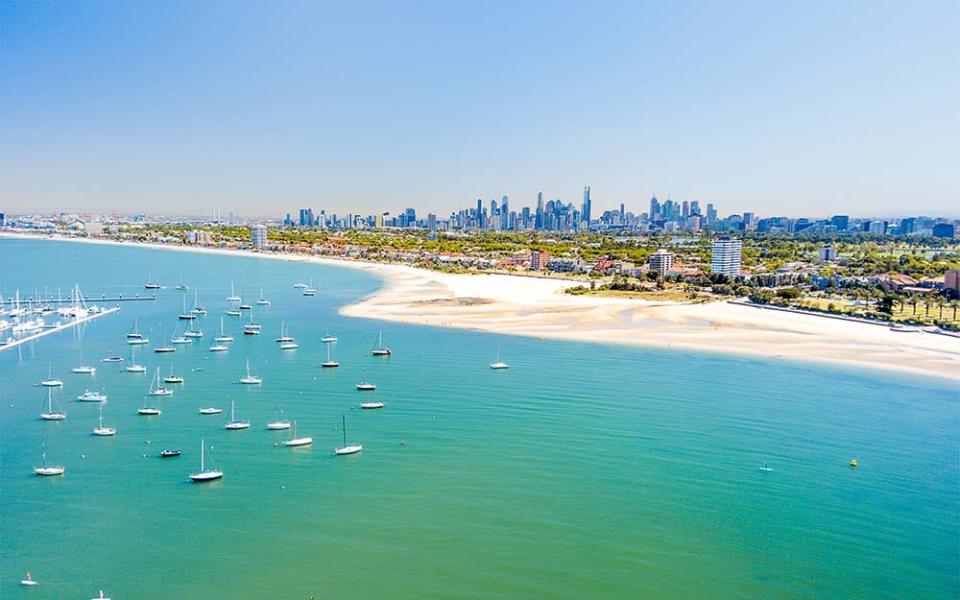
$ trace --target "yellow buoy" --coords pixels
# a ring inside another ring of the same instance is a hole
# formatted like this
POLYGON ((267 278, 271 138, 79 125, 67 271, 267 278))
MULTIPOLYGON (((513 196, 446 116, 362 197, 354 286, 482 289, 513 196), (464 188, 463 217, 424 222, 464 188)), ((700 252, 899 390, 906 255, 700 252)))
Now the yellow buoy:
POLYGON ((853 467, 857 467, 858 465, 858 461, 855 459, 851 459, 850 462, 850 466, 853 467))

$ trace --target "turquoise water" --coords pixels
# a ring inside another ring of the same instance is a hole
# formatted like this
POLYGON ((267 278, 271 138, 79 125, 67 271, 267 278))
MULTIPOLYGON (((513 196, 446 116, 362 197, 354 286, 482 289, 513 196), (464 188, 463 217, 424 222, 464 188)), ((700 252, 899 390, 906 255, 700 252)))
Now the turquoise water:
POLYGON ((365 272, 293 262, 32 240, 0 239, 0 293, 79 285, 88 293, 141 293, 148 277, 167 284, 156 302, 124 302, 121 312, 0 355, 0 598, 90 598, 100 589, 116 600, 135 598, 649 598, 956 598, 960 592, 960 396, 956 385, 909 376, 654 350, 555 342, 339 317, 337 308, 376 290, 380 282, 365 272), (211 315, 201 322, 208 338, 171 356, 139 352, 147 376, 97 361, 112 352, 130 356, 124 337, 135 317, 153 343, 172 335, 181 305, 180 281, 198 290, 211 315), (240 318, 226 318, 236 340, 226 355, 206 351, 232 280, 252 304, 262 284, 272 307, 255 311, 264 333, 253 338, 240 335, 240 318), (136 415, 155 365, 166 374, 171 362, 186 379, 156 419, 136 415), (304 451, 273 447, 287 435, 263 430, 278 404, 315 443, 304 451), (60 424, 38 421, 48 364, 66 384, 59 396, 69 418, 60 424), (115 439, 92 437, 98 406, 68 401, 88 387, 106 390, 105 421, 120 429, 115 439), (198 467, 201 436, 226 475, 220 483, 192 486, 186 477, 198 467), (200 416, 200 405, 228 406, 231 398, 254 426, 238 433, 222 430, 226 415, 200 416), (349 437, 365 445, 362 455, 334 458, 341 415, 346 415, 349 437), (51 461, 67 465, 64 478, 34 477, 42 437, 51 461), (337 334, 338 370, 320 370, 323 334, 337 334), (273 342, 283 320, 302 347, 282 353, 273 342), (394 356, 376 360, 367 354, 381 326, 394 356), (248 357, 263 386, 237 386, 248 357), (70 373, 82 355, 99 368, 95 378, 70 373), (312 279, 321 289, 315 298, 303 298, 291 284, 312 279), (363 395, 352 388, 364 367, 377 392, 363 395), (498 339, 510 371, 489 371, 498 339), (386 402, 385 410, 360 413, 358 401, 373 398, 386 402), (162 460, 155 455, 168 446, 184 449, 181 458, 162 460), (28 569, 41 584, 30 590, 16 585, 28 569), (757 469, 764 460, 776 470, 768 474, 757 469))

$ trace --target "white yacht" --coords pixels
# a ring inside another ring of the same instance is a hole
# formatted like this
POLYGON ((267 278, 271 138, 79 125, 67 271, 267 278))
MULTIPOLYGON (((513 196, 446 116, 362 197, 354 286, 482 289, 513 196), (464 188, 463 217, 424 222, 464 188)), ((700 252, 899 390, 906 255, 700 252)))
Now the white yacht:
POLYGON ((195 291, 194 305, 191 311, 192 313, 201 316, 207 315, 207 311, 205 307, 199 305, 198 300, 198 293, 196 289, 195 291))
POLYGON ((116 355, 112 355, 106 357, 101 360, 101 362, 108 363, 119 363, 124 361, 123 357, 116 355))
POLYGON ((64 382, 52 376, 52 366, 48 365, 48 378, 40 382, 42 387, 62 387, 64 382))
POLYGON ((264 298, 263 293, 263 288, 261 285, 260 292, 260 297, 257 301, 256 304, 262 306, 268 306, 272 303, 271 302, 270 300, 264 298))
POLYGON ((223 409, 215 407, 205 407, 199 409, 199 414, 206 415, 221 414, 223 411, 223 409))
POLYGON ((294 338, 288 335, 285 326, 285 322, 281 322, 281 329, 280 336, 274 340, 278 343, 290 342, 294 341, 294 338))
POLYGON ((77 402, 97 402, 102 403, 107 401, 107 395, 100 392, 95 391, 85 390, 84 393, 76 397, 77 402))
POLYGON ((246 375, 240 379, 240 383, 250 385, 258 385, 262 383, 262 378, 255 376, 251 375, 249 363, 249 359, 247 359, 246 364, 246 375))
POLYGON ((287 419, 283 418, 281 409, 277 406, 277 414, 274 420, 267 424, 267 430, 286 430, 291 428, 291 422, 287 419))
POLYGON ((85 374, 94 375, 96 372, 96 368, 88 365, 81 364, 81 365, 73 368, 72 372, 76 374, 85 374))
POLYGON ((181 376, 173 374, 173 368, 171 363, 171 370, 169 374, 163 378, 164 383, 175 384, 183 384, 185 379, 181 376))
POLYGON ((238 303, 242 301, 241 297, 236 295, 234 289, 234 285, 231 281, 231 291, 230 296, 226 297, 227 302, 234 302, 238 303))
POLYGON ((137 364, 135 358, 135 351, 131 348, 131 358, 130 362, 126 365, 125 370, 132 373, 146 373, 146 367, 142 365, 137 364))
POLYGON ((241 316, 241 311, 237 309, 228 309, 223 313, 227 316, 232 316, 237 317, 241 316))
POLYGON ((93 435, 102 437, 115 436, 117 432, 116 428, 110 427, 105 427, 103 424, 103 415, 102 417, 103 404, 101 403, 99 407, 99 411, 98 426, 93 429, 93 435))
POLYGON ((291 431, 291 435, 288 440, 284 441, 284 445, 288 447, 299 447, 311 445, 313 441, 312 437, 297 437, 296 430, 296 422, 294 422, 291 431))
POLYGON ((390 356, 392 353, 390 348, 383 346, 382 339, 382 329, 378 331, 378 336, 376 345, 372 348, 371 353, 374 356, 390 356))
POLYGON ((489 365, 490 369, 499 370, 508 369, 510 365, 500 360, 500 347, 498 341, 497 348, 496 358, 495 362, 489 365))
POLYGON ((201 441, 201 461, 200 472, 192 473, 190 476, 191 481, 199 483, 212 481, 221 479, 224 474, 223 472, 215 469, 207 469, 205 465, 205 443, 203 439, 201 441))
POLYGON ((226 343, 233 342, 234 338, 225 334, 224 327, 224 322, 221 316, 220 325, 220 331, 218 335, 213 338, 213 341, 219 343, 226 343))
POLYGON ((182 301, 182 312, 178 315, 178 319, 191 321, 197 319, 197 314, 192 311, 187 311, 186 305, 185 296, 183 296, 182 301))
POLYGON ((225 424, 224 428, 228 430, 234 430, 247 429, 250 427, 250 423, 236 418, 235 413, 235 401, 231 401, 231 407, 230 420, 225 424))
POLYGON ((228 346, 221 344, 215 344, 217 343, 210 345, 209 350, 211 352, 224 352, 228 350, 228 346))
POLYGON ((149 406, 149 401, 150 395, 146 395, 145 398, 143 407, 137 409, 138 414, 142 416, 157 416, 161 415, 161 410, 156 407, 149 406))
POLYGON ((385 406, 383 402, 367 402, 359 404, 362 410, 368 410, 381 409, 385 406))
POLYGON ((335 343, 339 340, 338 339, 337 337, 328 333, 328 334, 321 338, 321 342, 326 343, 335 343))
POLYGON ((297 283, 293 285, 294 288, 299 289, 305 289, 309 287, 307 284, 303 283, 297 283))
POLYGON ((138 328, 138 321, 135 317, 134 325, 132 330, 126 334, 127 339, 138 339, 143 337, 138 328))
POLYGON ((60 421, 66 419, 67 414, 58 408, 60 407, 55 408, 53 399, 52 388, 48 388, 47 401, 45 409, 40 415, 42 420, 51 421, 60 421))
POLYGON ((343 445, 334 449, 335 455, 348 455, 360 452, 363 448, 361 444, 355 443, 347 443, 345 420, 345 416, 342 416, 342 423, 343 445))
POLYGON ((327 359, 325 362, 321 363, 321 367, 326 368, 336 368, 340 366, 340 363, 337 361, 332 359, 331 354, 331 344, 326 344, 327 359))
POLYGON ((160 374, 159 367, 157 367, 149 390, 147 394, 149 396, 173 396, 173 390, 160 385, 160 374))
POLYGON ((284 342, 280 344, 280 350, 294 350, 299 348, 299 346, 296 342, 292 341, 287 341, 289 342, 284 342))
POLYGON ((145 337, 140 337, 136 338, 128 338, 127 343, 130 345, 142 345, 149 344, 149 339, 145 337))
POLYGON ((374 391, 377 385, 367 382, 365 376, 365 366, 362 369, 362 375, 361 382, 355 384, 355 388, 359 391, 374 391))
POLYGON ((45 444, 42 444, 41 462, 41 466, 33 468, 34 473, 39 476, 58 476, 63 475, 65 471, 65 467, 61 465, 48 465, 46 459, 45 444))

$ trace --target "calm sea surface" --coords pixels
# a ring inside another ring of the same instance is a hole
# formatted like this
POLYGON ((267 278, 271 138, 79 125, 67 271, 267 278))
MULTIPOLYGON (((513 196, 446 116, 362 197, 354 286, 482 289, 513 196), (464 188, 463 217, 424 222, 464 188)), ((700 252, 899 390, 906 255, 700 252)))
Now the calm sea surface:
POLYGON ((364 272, 294 262, 33 240, 0 239, 0 294, 67 289, 77 282, 87 294, 143 294, 148 278, 166 284, 155 302, 128 302, 115 314, 0 355, 0 598, 91 598, 101 589, 114 599, 315 598, 957 598, 960 593, 960 394, 956 385, 893 373, 848 371, 790 363, 520 338, 339 317, 338 308, 377 290, 380 281, 364 272), (240 334, 243 318, 226 317, 226 329, 237 339, 226 354, 207 351, 233 283, 251 304, 262 290, 273 306, 253 311, 264 333, 253 337, 240 334), (168 356, 151 350, 176 331, 183 298, 177 283, 188 284, 210 312, 199 324, 207 337, 168 356), (162 417, 146 418, 137 414, 155 367, 187 378, 172 398, 161 400, 162 417), (99 360, 111 353, 131 357, 124 337, 136 318, 151 342, 136 357, 150 372, 139 376, 99 360), (275 447, 288 433, 264 430, 279 405, 315 442, 309 449, 275 447), (69 417, 61 423, 39 421, 48 368, 66 384, 56 395, 69 417), (88 388, 106 391, 105 422, 120 429, 116 438, 93 438, 98 405, 70 401, 88 388), (186 479, 199 465, 200 437, 206 438, 212 462, 227 474, 221 482, 197 486, 186 479), (199 416, 199 406, 230 406, 254 425, 247 431, 224 431, 226 415, 199 416), (67 466, 64 478, 35 477, 43 439, 51 462, 67 466), (350 440, 364 444, 362 455, 334 458, 344 414, 350 440), (326 332, 340 336, 333 352, 342 368, 320 369, 326 332), (274 341, 284 321, 301 349, 283 352, 274 341), (379 360, 368 355, 380 328, 394 356, 379 360), (237 385, 248 359, 263 386, 237 385), (367 395, 353 390, 364 369, 378 391, 367 395), (510 371, 490 371, 498 340, 510 371), (312 280, 320 293, 309 299, 291 286, 312 280), (95 377, 70 373, 83 360, 98 367, 95 377), (383 411, 359 411, 360 400, 385 401, 383 411), (41 584, 28 590, 17 583, 28 570, 41 584), (160 460, 163 448, 182 448, 182 457, 160 460), (757 469, 766 460, 774 472, 757 469))

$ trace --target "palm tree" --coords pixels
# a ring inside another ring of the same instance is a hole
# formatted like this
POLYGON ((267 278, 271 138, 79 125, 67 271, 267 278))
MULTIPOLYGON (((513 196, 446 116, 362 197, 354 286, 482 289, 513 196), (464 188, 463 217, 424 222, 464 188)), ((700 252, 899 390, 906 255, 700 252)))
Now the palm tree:
POLYGON ((942 297, 937 297, 936 301, 935 299, 935 304, 936 304, 939 310, 939 319, 941 319, 942 321, 943 315, 943 310, 945 303, 945 299, 942 297))
POLYGON ((957 311, 959 306, 960 308, 960 301, 956 300, 950 301, 950 305, 953 311, 953 316, 952 320, 955 321, 957 320, 957 311))
POLYGON ((912 306, 913 310, 913 314, 915 317, 917 308, 918 302, 917 298, 914 296, 910 296, 908 303, 912 306))
POLYGON ((925 317, 929 317, 929 313, 931 306, 931 300, 928 296, 924 298, 923 302, 925 306, 925 317))

